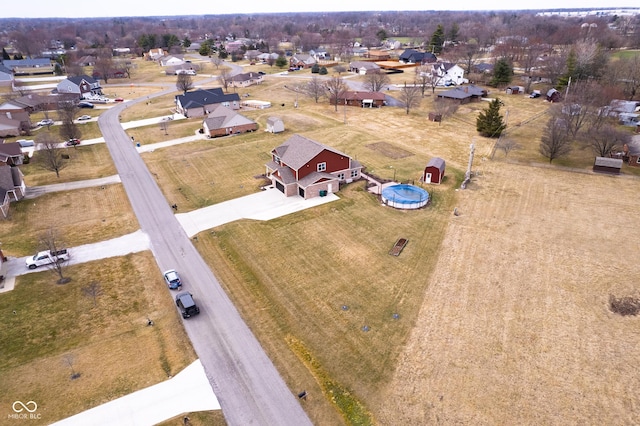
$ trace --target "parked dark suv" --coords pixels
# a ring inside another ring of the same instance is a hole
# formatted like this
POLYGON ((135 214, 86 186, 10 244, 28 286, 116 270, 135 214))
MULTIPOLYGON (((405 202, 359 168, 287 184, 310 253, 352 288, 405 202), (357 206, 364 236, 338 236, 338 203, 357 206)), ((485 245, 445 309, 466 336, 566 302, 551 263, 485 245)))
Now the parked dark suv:
POLYGON ((191 293, 187 292, 181 292, 176 295, 176 304, 180 310, 184 319, 189 318, 200 313, 200 311, 194 301, 191 293))

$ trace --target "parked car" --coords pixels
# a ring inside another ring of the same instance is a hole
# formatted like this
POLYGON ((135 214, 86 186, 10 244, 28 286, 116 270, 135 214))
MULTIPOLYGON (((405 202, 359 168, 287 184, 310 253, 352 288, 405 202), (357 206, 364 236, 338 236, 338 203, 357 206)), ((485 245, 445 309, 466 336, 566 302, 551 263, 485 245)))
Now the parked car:
POLYGON ((180 310, 182 315, 185 319, 189 318, 200 313, 199 307, 196 304, 193 298, 191 293, 187 292, 181 292, 176 295, 176 304, 180 310))
POLYGON ((262 71, 258 71, 258 74, 261 75, 266 75, 266 73, 262 71))
POLYGON ((75 146, 80 144, 81 142, 79 139, 75 138, 71 139, 70 139, 64 144, 67 146, 75 146))
POLYGON ((170 289, 179 289, 182 285, 181 280, 178 274, 174 269, 170 269, 170 270, 165 271, 163 275, 166 283, 170 289))
POLYGON ((53 251, 48 250, 39 252, 33 256, 26 259, 26 266, 30 269, 35 269, 39 266, 48 265, 54 263, 60 263, 66 261, 70 259, 69 253, 67 249, 61 249, 63 250, 53 251))
POLYGON ((36 124, 39 126, 49 126, 54 124, 54 120, 50 119, 43 119, 36 124))
POLYGON ((32 140, 21 139, 16 141, 20 146, 21 148, 34 147, 35 144, 33 140, 32 140))
POLYGON ((94 104, 93 104, 89 102, 79 102, 78 105, 79 108, 94 108, 94 104))
POLYGON ((123 102, 124 100, 123 98, 117 97, 119 98, 115 98, 114 101, 117 102, 123 102))
POLYGON ((89 115, 83 115, 78 118, 79 121, 81 121, 89 120, 93 117, 89 115))

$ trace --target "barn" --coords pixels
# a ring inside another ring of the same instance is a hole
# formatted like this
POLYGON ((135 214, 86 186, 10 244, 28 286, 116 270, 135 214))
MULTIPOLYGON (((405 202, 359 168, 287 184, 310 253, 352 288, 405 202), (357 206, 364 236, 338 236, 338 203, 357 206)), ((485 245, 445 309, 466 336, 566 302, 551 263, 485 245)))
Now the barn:
POLYGON ((422 178, 423 182, 427 183, 440 184, 444 178, 445 170, 445 161, 441 158, 435 157, 430 160, 425 168, 422 178))
POLYGON ((593 171, 595 172, 611 174, 620 174, 623 162, 622 159, 603 157, 596 157, 594 162, 593 171))

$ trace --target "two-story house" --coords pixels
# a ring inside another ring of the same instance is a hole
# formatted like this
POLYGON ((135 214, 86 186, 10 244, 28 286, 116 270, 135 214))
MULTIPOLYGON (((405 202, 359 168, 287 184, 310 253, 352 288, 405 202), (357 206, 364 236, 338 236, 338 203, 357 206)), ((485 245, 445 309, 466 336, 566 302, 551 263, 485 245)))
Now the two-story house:
POLYGON ((86 75, 81 75, 79 76, 71 76, 57 84, 57 90, 59 94, 75 94, 81 99, 89 99, 103 95, 102 89, 98 80, 86 75))
POLYGON ((305 137, 296 134, 271 151, 272 161, 266 164, 266 176, 271 179, 273 186, 288 196, 298 195, 306 199, 321 196, 339 191, 341 183, 349 183, 360 178, 362 167, 360 163, 341 152, 305 137))

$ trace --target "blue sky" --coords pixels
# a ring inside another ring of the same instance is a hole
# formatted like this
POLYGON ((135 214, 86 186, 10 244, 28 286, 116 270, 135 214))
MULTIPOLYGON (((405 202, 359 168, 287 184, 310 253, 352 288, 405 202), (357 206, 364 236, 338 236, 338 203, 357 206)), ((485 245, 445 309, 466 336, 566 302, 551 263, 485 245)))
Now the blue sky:
POLYGON ((522 9, 579 8, 602 8, 626 7, 639 7, 638 0, 615 0, 611 2, 603 0, 541 0, 529 2, 510 2, 503 0, 487 0, 479 1, 463 0, 444 2, 429 2, 414 0, 320 0, 312 1, 248 0, 236 1, 214 0, 203 1, 193 0, 181 2, 165 0, 116 0, 81 2, 74 0, 29 0, 26 6, 18 1, 7 1, 2 7, 2 17, 38 18, 43 17, 67 17, 71 18, 84 17, 147 16, 193 15, 214 14, 263 13, 344 11, 430 10, 501 10, 517 8, 522 9))

